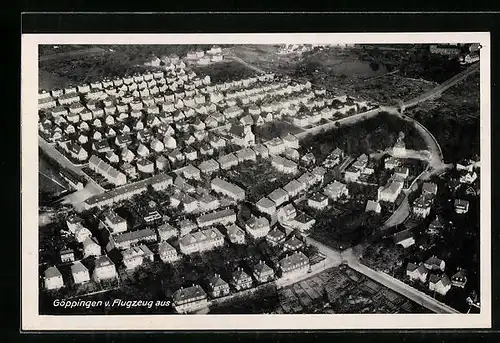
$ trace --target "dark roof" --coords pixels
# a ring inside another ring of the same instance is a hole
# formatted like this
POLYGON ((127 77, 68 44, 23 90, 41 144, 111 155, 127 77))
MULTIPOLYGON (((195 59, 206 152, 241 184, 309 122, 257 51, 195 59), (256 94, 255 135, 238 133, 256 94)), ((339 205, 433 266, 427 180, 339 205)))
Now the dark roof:
POLYGON ((407 271, 413 272, 414 271, 417 269, 418 269, 418 265, 411 262, 410 261, 407 265, 407 271))
POLYGON ((120 243, 128 241, 138 241, 145 238, 152 236, 156 237, 156 236, 155 232, 151 229, 150 228, 146 228, 146 229, 128 232, 115 236, 115 241, 116 243, 120 243))
POLYGON ((58 269, 54 266, 53 266, 46 269, 44 274, 45 278, 49 278, 62 276, 62 275, 58 269))
POLYGON ((393 237, 396 244, 400 242, 409 238, 413 237, 413 234, 411 230, 410 229, 406 229, 395 234, 394 235, 393 237))
POLYGON ((206 294, 202 287, 198 285, 194 285, 186 288, 182 288, 177 291, 173 294, 173 298, 174 302, 178 302, 188 300, 197 297, 201 296, 206 297, 206 294))
POLYGON ((234 136, 241 138, 245 137, 244 127, 241 125, 235 125, 233 124, 229 132, 231 134, 234 136))
POLYGON ((439 258, 435 256, 432 256, 428 259, 427 259, 425 263, 430 265, 433 266, 440 266, 443 261, 439 258))

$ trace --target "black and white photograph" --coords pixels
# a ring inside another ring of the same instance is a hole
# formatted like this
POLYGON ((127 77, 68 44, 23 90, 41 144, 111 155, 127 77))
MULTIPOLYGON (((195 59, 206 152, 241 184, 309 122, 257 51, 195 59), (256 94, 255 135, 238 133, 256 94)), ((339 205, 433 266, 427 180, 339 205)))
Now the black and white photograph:
POLYGON ((490 239, 489 34, 469 33, 370 34, 123 35, 23 35, 22 125, 23 143, 23 326, 38 329, 132 329, 351 328, 478 328, 490 326, 490 239))

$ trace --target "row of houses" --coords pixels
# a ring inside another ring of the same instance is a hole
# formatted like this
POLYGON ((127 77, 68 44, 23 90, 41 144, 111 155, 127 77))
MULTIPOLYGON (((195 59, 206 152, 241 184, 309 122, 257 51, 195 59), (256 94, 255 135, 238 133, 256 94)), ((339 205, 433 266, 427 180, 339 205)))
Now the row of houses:
MULTIPOLYGON (((105 254, 96 258, 94 262, 94 267, 91 276, 88 269, 81 261, 76 261, 71 264, 71 280, 68 281, 76 285, 88 283, 92 280, 98 282, 105 280, 112 280, 118 277, 115 264, 105 254)), ((51 266, 45 270, 43 278, 44 286, 47 290, 56 290, 68 285, 66 284, 62 274, 56 266, 51 266)))
POLYGON ((425 283, 428 281, 428 289, 433 292, 436 292, 444 296, 448 293, 452 286, 460 288, 464 288, 467 282, 467 274, 463 269, 459 269, 451 278, 444 272, 445 265, 444 261, 432 255, 429 259, 422 263, 417 264, 409 262, 406 269, 406 274, 410 280, 425 283))
MULTIPOLYGON (((186 288, 181 288, 173 294, 173 302, 175 310, 180 313, 191 313, 209 307, 209 295, 214 298, 230 295, 232 286, 236 292, 249 289, 253 286, 254 280, 258 283, 263 283, 271 281, 276 278, 275 271, 262 260, 252 268, 252 275, 247 274, 241 267, 234 271, 229 282, 221 278, 217 273, 208 281, 208 294, 201 286, 196 284, 186 288)), ((295 278, 308 272, 310 267, 309 259, 301 252, 297 252, 289 255, 280 260, 278 264, 279 273, 282 278, 295 278)))

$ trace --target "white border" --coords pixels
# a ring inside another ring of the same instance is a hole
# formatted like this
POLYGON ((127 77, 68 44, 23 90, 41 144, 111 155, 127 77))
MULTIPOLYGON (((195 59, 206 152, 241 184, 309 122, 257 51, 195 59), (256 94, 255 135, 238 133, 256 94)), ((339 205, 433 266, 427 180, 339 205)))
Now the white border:
POLYGON ((491 223, 490 194, 491 190, 490 129, 490 32, 416 33, 401 33, 353 33, 261 34, 22 34, 22 99, 21 110, 22 162, 22 330, 164 330, 305 329, 402 329, 491 328, 491 223), (481 146, 481 189, 480 245, 481 305, 481 314, 344 314, 322 315, 317 314, 297 315, 183 315, 51 316, 38 314, 38 181, 38 142, 37 112, 38 102, 38 44, 237 44, 267 44, 290 43, 332 44, 339 43, 453 43, 476 42, 482 45, 480 65, 481 104, 480 108, 481 146))

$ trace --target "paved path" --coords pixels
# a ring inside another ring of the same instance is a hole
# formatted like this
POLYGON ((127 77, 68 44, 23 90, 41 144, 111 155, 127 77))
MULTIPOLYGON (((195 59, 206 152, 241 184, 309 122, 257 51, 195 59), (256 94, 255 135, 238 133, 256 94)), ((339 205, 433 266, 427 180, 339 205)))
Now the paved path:
POLYGON ((320 252, 324 253, 327 257, 338 263, 340 257, 340 262, 346 263, 350 267, 366 276, 417 303, 436 313, 459 313, 458 311, 442 303, 422 292, 384 273, 376 271, 361 264, 360 264, 358 259, 353 253, 351 248, 341 253, 309 237, 306 238, 307 243, 311 244, 316 246, 320 252))
POLYGON ((65 197, 64 203, 68 203, 79 202, 83 201, 90 196, 96 194, 101 194, 106 190, 98 184, 90 177, 85 173, 77 166, 70 161, 56 149, 41 137, 39 137, 39 146, 52 160, 56 162, 62 167, 80 176, 84 177, 87 181, 85 188, 69 195, 65 197))
POLYGON ((438 86, 424 93, 418 97, 403 103, 403 108, 407 108, 415 106, 422 102, 433 99, 434 98, 453 86, 462 81, 470 75, 476 72, 479 72, 479 63, 474 63, 469 67, 465 70, 451 78, 447 80, 438 86))
POLYGON ((411 300, 420 305, 436 313, 447 314, 458 314, 460 312, 451 307, 416 289, 395 278, 394 278, 387 274, 382 272, 376 271, 368 267, 357 262, 347 262, 348 266, 377 282, 387 287, 411 300))

